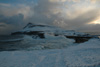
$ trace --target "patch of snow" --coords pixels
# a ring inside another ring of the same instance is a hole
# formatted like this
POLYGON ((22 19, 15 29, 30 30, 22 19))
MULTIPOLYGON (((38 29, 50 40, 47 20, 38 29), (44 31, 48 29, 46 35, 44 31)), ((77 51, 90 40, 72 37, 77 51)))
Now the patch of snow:
POLYGON ((46 50, 42 50, 26 51, 14 51, 8 52, 10 51, 6 52, 8 51, 2 52, 0 52, 0 66, 3 67, 99 67, 100 65, 100 40, 96 39, 91 39, 91 40, 82 44, 76 45, 77 46, 72 46, 68 48, 64 49, 58 49, 46 50))
POLYGON ((66 55, 69 55, 65 57, 66 65, 69 67, 94 67, 95 65, 95 67, 99 65, 100 65, 100 51, 99 53, 100 49, 100 40, 96 39, 91 39, 91 40, 82 44, 76 45, 78 46, 70 47, 66 50, 68 50, 68 54, 67 52, 66 55))

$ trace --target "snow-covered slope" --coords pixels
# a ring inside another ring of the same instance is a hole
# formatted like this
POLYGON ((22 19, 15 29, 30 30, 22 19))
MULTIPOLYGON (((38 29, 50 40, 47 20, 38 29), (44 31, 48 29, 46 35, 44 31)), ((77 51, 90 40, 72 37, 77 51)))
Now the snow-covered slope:
POLYGON ((77 46, 72 46, 66 49, 60 49, 44 50, 28 51, 15 51, 7 52, 9 51, 1 52, 0 53, 0 67, 100 67, 100 40, 96 39, 93 39, 89 41, 82 44, 76 45, 77 46))
POLYGON ((34 32, 45 33, 53 34, 56 35, 54 34, 59 35, 74 36, 90 36, 84 33, 78 32, 73 31, 75 30, 65 30, 61 28, 54 26, 45 25, 37 24, 28 23, 22 30, 21 30, 17 32, 21 33, 25 32, 23 33, 34 32))
POLYGON ((28 31, 26 32, 33 31, 41 31, 50 32, 63 31, 62 29, 54 26, 42 25, 29 23, 29 24, 26 25, 22 31, 24 32, 28 31))

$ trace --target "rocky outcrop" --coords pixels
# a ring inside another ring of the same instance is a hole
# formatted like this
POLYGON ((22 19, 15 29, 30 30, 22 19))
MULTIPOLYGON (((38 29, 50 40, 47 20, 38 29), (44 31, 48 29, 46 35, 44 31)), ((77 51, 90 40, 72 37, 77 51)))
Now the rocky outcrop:
POLYGON ((76 40, 75 41, 75 43, 82 43, 87 41, 93 37, 89 37, 77 36, 65 36, 68 38, 76 40))

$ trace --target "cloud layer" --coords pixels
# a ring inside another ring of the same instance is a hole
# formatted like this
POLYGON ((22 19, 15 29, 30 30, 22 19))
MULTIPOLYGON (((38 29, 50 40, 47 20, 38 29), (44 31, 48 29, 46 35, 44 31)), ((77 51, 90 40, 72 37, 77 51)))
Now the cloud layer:
POLYGON ((97 3, 100 2, 100 1, 96 0, 83 0, 85 1, 81 0, 37 0, 39 1, 35 0, 31 0, 27 1, 28 0, 23 0, 23 2, 20 2, 20 0, 18 0, 17 3, 0 3, 0 32, 2 32, 2 34, 6 32, 10 32, 9 33, 13 31, 21 29, 26 24, 29 22, 42 24, 46 24, 55 25, 61 27, 65 29, 71 30, 72 29, 79 31, 99 31, 100 27, 99 21, 96 21, 96 20, 100 19, 100 5, 97 3), (98 24, 93 24, 93 20, 94 22, 95 20, 98 24), (7 28, 10 27, 8 26, 13 27, 13 29, 11 28, 7 28))

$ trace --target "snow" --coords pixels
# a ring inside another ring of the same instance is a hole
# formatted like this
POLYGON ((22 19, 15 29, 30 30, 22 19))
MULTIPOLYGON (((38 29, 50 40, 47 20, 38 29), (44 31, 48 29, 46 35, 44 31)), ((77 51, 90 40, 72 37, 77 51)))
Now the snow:
MULTIPOLYGON (((24 29, 19 31, 20 32, 25 32, 38 31, 46 33, 56 34, 61 35, 74 36, 81 36, 86 35, 85 33, 77 32, 76 32, 73 30, 65 30, 59 27, 54 26, 42 25, 29 23, 27 26, 26 25, 24 29)), ((88 36, 89 35, 87 35, 87 36, 88 36)))
POLYGON ((31 27, 27 27, 21 31, 49 31, 47 32, 52 31, 53 32, 58 30, 62 30, 62 29, 57 27, 51 26, 46 26, 42 27, 40 26, 37 26, 33 27, 29 28, 31 27))
POLYGON ((38 39, 33 39, 32 36, 25 35, 23 39, 25 39, 21 42, 23 44, 33 45, 29 48, 27 50, 38 50, 39 49, 41 50, 41 49, 61 49, 61 48, 65 48, 65 47, 71 46, 75 42, 75 40, 66 38, 64 36, 61 35, 61 36, 54 36, 54 35, 45 34, 45 36, 46 38, 45 39, 40 39, 39 37, 38 39), (34 44, 34 45, 33 44, 34 44), (33 47, 34 46, 34 47, 33 47))
POLYGON ((93 39, 89 40, 89 41, 78 45, 72 46, 68 47, 70 48, 61 49, 41 50, 36 50, 26 51, 28 50, 20 51, 8 51, 0 52, 0 67, 100 67, 100 40, 98 39, 93 39))
POLYGON ((38 27, 26 28, 24 29, 20 32, 24 32, 27 31, 25 32, 36 31, 43 31, 43 32, 56 34, 63 35, 68 35, 70 36, 75 35, 73 36, 81 35, 85 35, 85 33, 76 32, 72 30, 64 30, 58 27, 52 27, 54 26, 46 27, 42 27, 36 26, 38 27))

